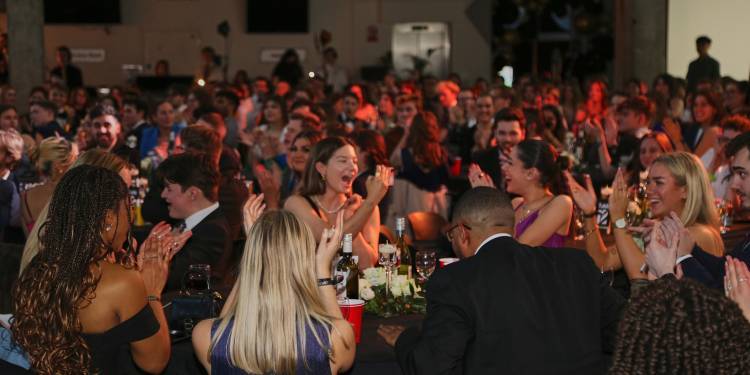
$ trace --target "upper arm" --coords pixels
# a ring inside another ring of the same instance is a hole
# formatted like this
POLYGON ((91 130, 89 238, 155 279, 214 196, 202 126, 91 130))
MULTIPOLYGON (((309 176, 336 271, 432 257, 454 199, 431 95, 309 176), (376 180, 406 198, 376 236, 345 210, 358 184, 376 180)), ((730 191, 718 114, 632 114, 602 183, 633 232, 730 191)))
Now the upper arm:
POLYGON ((519 242, 532 246, 539 246, 549 239, 552 235, 559 231, 564 227, 569 227, 573 207, 571 198, 566 195, 558 195, 545 207, 540 212, 536 219, 523 233, 518 239, 519 242))
POLYGON ((200 322, 193 328, 192 335, 192 342, 195 354, 199 361, 210 375, 211 371, 211 368, 209 351, 211 339, 211 327, 215 319, 208 319, 200 322))
POLYGON ((324 222, 316 215, 314 208, 310 206, 306 200, 300 196, 295 194, 289 197, 284 204, 284 209, 290 211, 309 226, 313 233, 317 242, 319 241, 323 230, 326 226, 324 222))
POLYGON ((356 350, 356 346, 354 334, 352 327, 346 320, 340 319, 334 321, 331 333, 330 335, 331 339, 332 357, 330 362, 331 368, 333 374, 346 371, 352 366, 355 356, 356 350))

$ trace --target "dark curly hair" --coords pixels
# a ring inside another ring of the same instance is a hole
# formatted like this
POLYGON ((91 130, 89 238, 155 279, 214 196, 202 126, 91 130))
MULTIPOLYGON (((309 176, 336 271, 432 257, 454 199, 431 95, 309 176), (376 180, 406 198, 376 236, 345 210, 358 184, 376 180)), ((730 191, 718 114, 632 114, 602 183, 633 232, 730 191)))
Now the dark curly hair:
MULTIPOLYGON (((47 221, 40 227, 40 251, 20 276, 13 288, 13 320, 11 328, 15 342, 27 353, 31 366, 36 373, 43 374, 71 373, 86 374, 90 373, 91 355, 88 347, 81 335, 82 326, 77 313, 95 298, 94 292, 100 278, 96 264, 113 254, 120 264, 132 266, 132 252, 121 252, 103 239, 106 214, 127 206, 128 190, 118 173, 103 168, 87 165, 81 165, 68 171, 58 184, 51 199, 47 221)), ((116 226, 130 224, 117 222, 116 226)))
POLYGON ((748 374, 750 370, 750 325, 737 305, 716 291, 707 288, 691 280, 678 280, 671 276, 667 276, 653 282, 632 298, 620 324, 611 374, 748 374))

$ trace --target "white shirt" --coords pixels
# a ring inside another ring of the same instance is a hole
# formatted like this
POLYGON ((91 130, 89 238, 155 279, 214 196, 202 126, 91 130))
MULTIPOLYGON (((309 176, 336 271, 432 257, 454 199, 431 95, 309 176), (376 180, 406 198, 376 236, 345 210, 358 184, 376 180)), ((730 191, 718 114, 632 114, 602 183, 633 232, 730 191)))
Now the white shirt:
POLYGON ((196 212, 189 216, 185 220, 185 230, 192 230, 196 226, 209 215, 214 211, 219 208, 219 203, 217 202, 209 206, 196 212))
POLYGON ((512 237, 510 234, 506 233, 499 233, 492 235, 485 239, 479 246, 475 252, 475 256, 483 246, 489 242, 497 238, 504 237, 512 237))

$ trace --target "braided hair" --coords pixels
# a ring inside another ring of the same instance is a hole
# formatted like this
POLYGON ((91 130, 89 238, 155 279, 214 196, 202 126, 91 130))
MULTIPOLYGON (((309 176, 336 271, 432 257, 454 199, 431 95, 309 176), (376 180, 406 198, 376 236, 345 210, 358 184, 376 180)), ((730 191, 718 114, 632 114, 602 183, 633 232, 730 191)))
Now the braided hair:
MULTIPOLYGON (((11 328, 15 342, 26 352, 33 369, 39 374, 66 373, 88 374, 91 361, 89 349, 81 335, 82 326, 77 312, 90 304, 95 297, 94 292, 99 281, 101 273, 97 263, 114 254, 119 264, 128 265, 133 254, 120 252, 103 239, 106 215, 127 207, 127 189, 123 181, 117 173, 100 167, 81 165, 70 170, 62 177, 51 198, 48 217, 40 229, 40 251, 21 275, 12 290, 14 320, 11 328)), ((126 223, 117 222, 115 226, 130 225, 126 223)))
POLYGON ((750 363, 746 360, 750 355, 750 325, 737 305, 716 291, 707 288, 691 280, 678 281, 674 277, 668 276, 653 282, 632 299, 620 323, 611 375, 628 374, 735 374, 750 372, 750 363))

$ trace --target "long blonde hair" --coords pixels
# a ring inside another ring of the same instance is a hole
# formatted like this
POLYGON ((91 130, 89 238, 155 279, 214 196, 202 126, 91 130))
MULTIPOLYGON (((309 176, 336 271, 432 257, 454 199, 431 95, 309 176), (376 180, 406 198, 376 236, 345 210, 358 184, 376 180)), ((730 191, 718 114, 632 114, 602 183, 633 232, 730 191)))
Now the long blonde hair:
POLYGON ((211 340, 210 352, 212 352, 233 318, 233 326, 230 331, 228 351, 232 365, 249 373, 264 374, 268 373, 283 374, 296 373, 297 357, 306 358, 305 332, 311 332, 322 348, 331 348, 330 332, 333 318, 327 315, 317 287, 314 263, 316 242, 310 228, 287 210, 266 212, 258 219, 249 233, 241 263, 241 269, 237 283, 236 298, 228 305, 225 316, 221 317, 219 325, 211 340), (325 327, 326 344, 314 322, 325 327))
MULTIPOLYGON (((70 169, 82 165, 89 165, 101 167, 111 170, 118 173, 124 168, 128 166, 127 162, 117 155, 98 149, 93 149, 85 152, 80 155, 73 164, 70 169)), ((48 218, 49 203, 48 202, 39 214, 33 226, 28 235, 24 246, 19 271, 20 276, 24 270, 39 251, 40 247, 39 238, 39 232, 42 225, 48 218)))
POLYGON ((680 218, 685 226, 690 226, 696 223, 707 225, 717 229, 719 228, 719 217, 713 201, 713 193, 706 170, 700 160, 693 154, 685 152, 674 152, 660 155, 652 164, 659 164, 667 168, 678 186, 686 187, 687 195, 680 218))

